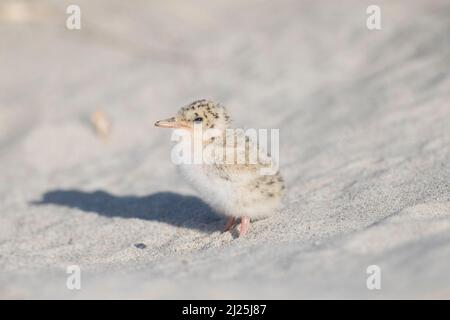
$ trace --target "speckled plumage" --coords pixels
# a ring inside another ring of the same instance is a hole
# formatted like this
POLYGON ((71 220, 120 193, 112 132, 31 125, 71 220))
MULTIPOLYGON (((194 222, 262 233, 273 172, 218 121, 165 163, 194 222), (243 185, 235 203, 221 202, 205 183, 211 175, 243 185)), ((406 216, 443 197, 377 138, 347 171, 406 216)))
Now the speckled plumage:
POLYGON ((217 135, 202 142, 204 147, 224 155, 227 147, 227 141, 237 141, 237 139, 244 139, 246 147, 240 149, 233 145, 235 155, 230 163, 194 164, 183 164, 179 166, 179 170, 183 177, 196 189, 203 199, 219 213, 231 217, 227 225, 227 230, 232 228, 236 218, 241 218, 241 225, 240 234, 246 234, 250 220, 269 216, 275 212, 283 196, 285 187, 284 182, 279 172, 272 175, 262 175, 260 169, 271 164, 272 159, 258 150, 258 153, 265 161, 256 163, 251 162, 249 152, 255 145, 253 141, 244 135, 243 131, 235 131, 231 132, 225 131, 231 127, 231 119, 224 107, 211 101, 200 100, 192 103, 180 110, 175 117, 156 123, 157 126, 174 127, 177 123, 176 127, 185 129, 192 132, 194 121, 201 122, 203 129, 216 129, 217 135), (240 156, 245 159, 244 163, 236 161, 240 156))

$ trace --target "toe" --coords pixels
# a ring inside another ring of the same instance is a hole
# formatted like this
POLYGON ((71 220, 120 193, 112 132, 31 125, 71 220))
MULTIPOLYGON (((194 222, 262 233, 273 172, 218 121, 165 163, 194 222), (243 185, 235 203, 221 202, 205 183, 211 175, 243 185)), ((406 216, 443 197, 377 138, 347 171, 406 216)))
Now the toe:
POLYGON ((239 232, 239 236, 243 236, 248 233, 248 231, 250 227, 250 218, 248 217, 242 217, 241 220, 240 228, 239 232))
POLYGON ((234 227, 235 221, 235 217, 230 217, 229 220, 228 220, 223 232, 225 232, 229 231, 234 227))

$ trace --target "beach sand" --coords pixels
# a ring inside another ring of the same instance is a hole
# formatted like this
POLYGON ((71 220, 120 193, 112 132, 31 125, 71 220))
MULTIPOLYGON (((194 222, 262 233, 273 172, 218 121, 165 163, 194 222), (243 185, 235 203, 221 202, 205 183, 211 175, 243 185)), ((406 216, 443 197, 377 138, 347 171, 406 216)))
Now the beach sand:
POLYGON ((378 1, 382 14, 382 30, 369 31, 366 27, 368 1, 219 1, 171 2, 77 0, 82 12, 81 30, 68 30, 65 25, 67 1, 3 1, 0 5, 0 240, 0 298, 224 298, 369 298, 450 298, 450 4, 446 1, 378 1), (152 127, 155 121, 172 115, 181 107, 199 98, 215 99, 228 107, 237 128, 280 128, 280 167, 287 184, 287 194, 279 211, 273 217, 253 223, 249 234, 241 239, 221 231, 226 219, 216 215, 177 174, 170 158, 170 132, 152 127), (90 119, 97 110, 106 115, 111 126, 108 137, 97 136, 90 119), (81 267, 81 290, 68 290, 66 268, 72 264, 81 267), (381 272, 381 289, 367 289, 367 267, 376 264, 381 272))

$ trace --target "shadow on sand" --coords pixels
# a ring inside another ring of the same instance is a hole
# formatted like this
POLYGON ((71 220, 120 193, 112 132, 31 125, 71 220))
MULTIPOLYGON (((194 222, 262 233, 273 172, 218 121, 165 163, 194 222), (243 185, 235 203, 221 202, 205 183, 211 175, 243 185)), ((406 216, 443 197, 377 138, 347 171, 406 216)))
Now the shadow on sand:
POLYGON ((57 205, 72 208, 76 208, 86 212, 93 212, 103 216, 109 217, 134 218, 157 221, 167 223, 175 226, 195 229, 204 232, 213 232, 221 229, 222 225, 221 218, 204 202, 200 198, 192 196, 184 196, 176 193, 168 192, 161 192, 142 197, 130 196, 116 196, 103 191, 87 192, 76 190, 54 190, 45 193, 40 201, 33 202, 34 205, 57 205))

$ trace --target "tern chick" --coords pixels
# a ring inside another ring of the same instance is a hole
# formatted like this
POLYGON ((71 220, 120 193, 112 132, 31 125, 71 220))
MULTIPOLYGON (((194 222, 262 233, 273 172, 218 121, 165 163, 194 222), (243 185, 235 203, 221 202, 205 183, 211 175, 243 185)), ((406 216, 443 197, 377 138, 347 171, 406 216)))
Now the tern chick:
POLYGON ((280 173, 276 171, 269 175, 260 173, 263 168, 271 166, 272 160, 268 155, 262 155, 261 150, 257 148, 258 157, 264 161, 251 161, 250 151, 255 149, 255 142, 247 137, 243 136, 243 132, 231 130, 231 119, 224 107, 214 102, 206 100, 198 100, 181 109, 174 117, 156 122, 154 126, 178 129, 183 130, 189 139, 184 139, 185 143, 191 143, 196 127, 201 126, 202 131, 213 128, 214 135, 202 135, 201 140, 202 152, 209 148, 214 160, 227 154, 232 154, 231 162, 227 157, 226 161, 212 161, 195 164, 191 163, 179 165, 181 173, 208 204, 219 213, 229 217, 224 231, 231 231, 240 217, 239 236, 245 235, 248 231, 250 226, 250 220, 267 217, 274 213, 280 202, 284 193, 285 185, 280 173), (246 144, 244 148, 239 148, 236 142, 243 137, 246 144))

